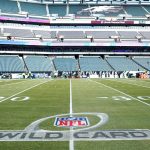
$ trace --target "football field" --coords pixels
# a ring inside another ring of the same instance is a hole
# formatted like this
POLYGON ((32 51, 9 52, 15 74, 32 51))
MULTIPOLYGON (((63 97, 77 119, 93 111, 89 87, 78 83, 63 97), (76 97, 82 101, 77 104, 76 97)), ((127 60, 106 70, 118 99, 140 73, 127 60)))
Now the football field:
POLYGON ((150 150, 150 79, 141 80, 143 79, 38 79, 36 80, 0 80, 0 150, 77 150, 150 150), (71 116, 77 118, 87 119, 84 127, 80 127, 80 124, 76 124, 68 126, 70 120, 68 119, 68 124, 63 123, 63 128, 59 123, 57 124, 56 119, 59 119, 63 117, 66 119, 71 116), (36 131, 40 131, 40 134, 35 134, 36 131))

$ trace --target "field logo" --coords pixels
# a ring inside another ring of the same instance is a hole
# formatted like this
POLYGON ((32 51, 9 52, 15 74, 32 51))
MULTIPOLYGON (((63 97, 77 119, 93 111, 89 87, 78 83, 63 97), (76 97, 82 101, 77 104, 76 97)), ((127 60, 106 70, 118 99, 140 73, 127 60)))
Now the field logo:
POLYGON ((63 127, 84 127, 89 126, 89 122, 87 117, 56 117, 54 124, 54 126, 63 127))
POLYGON ((125 140, 150 140, 150 130, 148 129, 132 129, 124 130, 126 129, 120 130, 98 130, 101 126, 105 125, 108 121, 108 116, 106 113, 92 112, 79 112, 81 113, 63 114, 62 114, 41 118, 35 121, 30 124, 23 130, 0 130, 0 141, 68 141, 72 140, 77 141, 100 141, 125 140), (67 127, 67 129, 62 131, 58 130, 52 130, 54 129, 48 130, 40 128, 40 124, 45 121, 50 119, 54 119, 55 120, 54 125, 58 127, 67 127), (99 120, 97 123, 93 124, 90 125, 87 117, 79 117, 82 116, 90 116, 88 115, 99 118, 99 120), (78 127, 84 127, 82 128, 76 128, 78 127))

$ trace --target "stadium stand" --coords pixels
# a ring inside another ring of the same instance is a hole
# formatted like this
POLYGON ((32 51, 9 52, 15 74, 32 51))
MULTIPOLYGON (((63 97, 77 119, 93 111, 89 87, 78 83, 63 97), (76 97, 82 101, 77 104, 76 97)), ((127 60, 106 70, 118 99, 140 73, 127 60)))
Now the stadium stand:
POLYGON ((3 32, 6 33, 10 33, 11 36, 16 37, 29 38, 33 38, 34 36, 32 32, 30 31, 32 30, 26 29, 16 29, 8 28, 4 28, 3 32))
POLYGON ((52 37, 52 39, 56 38, 56 31, 43 30, 39 29, 41 30, 37 30, 33 29, 33 32, 36 38, 38 35, 40 36, 44 39, 51 39, 52 37))
POLYGON ((58 36, 59 37, 60 36, 64 36, 64 39, 81 39, 85 38, 84 35, 83 31, 58 31, 57 37, 58 36))
MULTIPOLYGON (((131 52, 137 55, 149 55, 150 50, 149 47, 150 34, 149 29, 150 31, 149 21, 146 14, 150 14, 150 6, 142 5, 125 5, 121 0, 121 5, 117 5, 111 6, 111 2, 112 1, 106 1, 110 6, 106 5, 106 9, 102 11, 99 1, 88 1, 78 1, 78 4, 73 4, 73 1, 68 1, 70 5, 67 5, 67 1, 49 1, 46 5, 45 0, 41 1, 36 0, 32 1, 28 0, 13 1, 9 0, 0 0, 1 17, 0 24, 1 48, 1 53, 6 52, 9 54, 28 55, 23 58, 23 60, 29 71, 34 72, 52 72, 52 63, 54 64, 57 71, 79 71, 77 70, 86 71, 134 71, 149 69, 149 60, 143 57, 144 60, 137 58, 133 60, 124 56, 130 56, 131 52), (57 56, 53 61, 47 56, 57 56), (39 54, 45 56, 32 56, 29 54, 39 54), (29 16, 24 15, 20 12, 25 12, 29 13, 29 16), (78 61, 73 57, 77 55, 80 59, 78 61), (64 37, 64 43, 61 42, 60 37, 64 37), (6 38, 9 35, 15 38, 10 39, 6 38), (64 55, 71 56, 71 58, 64 58, 64 55), (41 37, 47 40, 39 40, 38 37, 41 37), (129 15, 129 17, 123 19, 124 15, 129 15), (104 57, 107 55, 106 59, 102 59, 100 56, 104 57), (63 55, 63 58, 58 58, 58 56, 63 55), (69 17, 75 15, 75 18, 69 17), (131 20, 131 22, 127 23, 125 22, 131 20), (141 49, 144 45, 145 49, 141 49), (118 55, 115 57, 110 55, 118 55), (123 57, 116 57, 119 55, 123 57), (2 14, 6 12, 8 14, 2 14), (17 20, 11 20, 12 18, 17 20), (144 69, 142 67, 143 64, 144 69)), ((15 60, 17 56, 10 59, 15 60)), ((1 62, 4 58, 1 55, 1 62)))
POLYGON ((108 31, 110 32, 106 31, 85 31, 86 36, 92 36, 96 39, 107 39, 111 37, 112 36, 117 36, 118 34, 114 31, 108 31))
POLYGON ((148 31, 140 31, 139 33, 146 39, 150 39, 150 32, 148 31))
POLYGON ((129 14, 133 16, 146 16, 144 15, 148 13, 140 6, 126 6, 128 7, 124 6, 124 10, 125 10, 127 14, 129 14))
POLYGON ((0 8, 2 13, 13 13, 17 14, 19 11, 18 7, 17 6, 17 2, 16 1, 4 0, 0 0, 0 6, 3 6, 1 7, 0 8))
POLYGON ((46 5, 44 4, 30 3, 24 2, 20 2, 21 10, 22 11, 27 12, 30 14, 28 15, 41 16, 47 16, 46 9, 46 5))
POLYGON ((106 57, 107 61, 111 64, 116 71, 142 71, 145 69, 143 68, 131 60, 130 58, 123 56, 117 57, 119 56, 109 56, 111 57, 106 57))
POLYGON ((78 71, 78 66, 77 61, 73 58, 56 58, 53 60, 54 64, 54 65, 57 71, 70 71, 68 72, 73 71, 78 71))
POLYGON ((7 72, 5 73, 10 72, 23 72, 24 70, 24 64, 21 58, 17 56, 12 56, 14 55, 10 56, 5 55, 7 56, 3 55, 1 55, 0 58, 0 72, 7 72))
POLYGON ((145 57, 147 56, 143 57, 139 56, 141 57, 134 57, 134 61, 136 62, 148 70, 150 70, 150 57, 145 57))
POLYGON ((97 14, 98 15, 99 13, 100 16, 109 17, 116 17, 120 15, 118 14, 125 14, 125 12, 122 6, 114 6, 114 10, 113 8, 111 8, 107 10, 103 10, 103 8, 106 6, 100 5, 101 6, 96 5, 92 5, 92 6, 88 8, 92 8, 91 9, 95 7, 95 10, 91 12, 93 13, 91 14, 97 14))
POLYGON ((109 66, 107 62, 100 57, 82 57, 79 59, 80 67, 81 71, 112 71, 113 69, 109 66))
POLYGON ((66 14, 66 5, 49 5, 49 13, 50 15, 54 14, 58 14, 58 16, 65 16, 66 14))
POLYGON ((118 31, 118 32, 120 36, 120 38, 125 39, 136 39, 136 36, 140 35, 135 31, 127 31, 129 32, 123 31, 118 31))
POLYGON ((36 36, 40 35, 42 38, 46 39, 50 39, 51 37, 51 32, 50 31, 38 30, 33 30, 33 31, 35 35, 36 36))
POLYGON ((24 56, 24 59, 29 71, 32 72, 48 72, 52 71, 52 62, 50 58, 45 56, 24 56))
POLYGON ((145 5, 144 4, 143 9, 144 7, 148 15, 149 13, 150 15, 150 6, 145 5))
POLYGON ((69 10, 70 15, 71 14, 75 14, 77 16, 89 16, 92 14, 88 11, 84 11, 84 9, 88 8, 88 5, 70 5, 69 10))

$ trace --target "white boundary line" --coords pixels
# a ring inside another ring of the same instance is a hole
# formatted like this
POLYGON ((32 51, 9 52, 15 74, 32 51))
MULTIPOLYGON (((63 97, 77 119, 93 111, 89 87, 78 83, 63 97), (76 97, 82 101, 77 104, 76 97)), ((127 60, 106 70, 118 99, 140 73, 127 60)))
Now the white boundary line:
MULTIPOLYGON (((70 117, 72 117, 73 111, 72 97, 72 83, 70 78, 70 117)), ((70 135, 69 146, 69 150, 74 150, 74 140, 71 138, 73 138, 72 135, 73 129, 74 128, 70 127, 70 135)))
POLYGON ((33 88, 45 83, 48 82, 48 81, 44 82, 43 82, 35 85, 22 91, 10 96, 11 97, 8 97, 0 101, 0 103, 9 99, 15 96, 20 94, 33 88))
POLYGON ((90 79, 89 81, 91 81, 104 86, 108 88, 118 92, 129 97, 142 103, 148 106, 150 106, 150 104, 142 101, 127 94, 121 91, 106 85, 96 81, 94 81, 90 79))
POLYGON ((150 87, 141 85, 135 84, 133 84, 129 82, 125 82, 121 80, 117 80, 107 79, 108 80, 118 82, 126 84, 129 84, 137 86, 146 88, 150 88, 150 87))

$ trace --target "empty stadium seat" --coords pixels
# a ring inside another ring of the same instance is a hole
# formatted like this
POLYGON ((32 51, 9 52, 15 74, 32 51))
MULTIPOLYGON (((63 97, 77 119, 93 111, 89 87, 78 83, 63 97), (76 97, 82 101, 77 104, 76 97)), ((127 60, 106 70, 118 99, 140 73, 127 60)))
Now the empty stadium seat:
POLYGON ((96 39, 106 39, 111 37, 112 36, 117 36, 118 34, 114 31, 85 31, 85 34, 88 36, 92 36, 96 39))
POLYGON ((125 31, 118 31, 119 34, 122 39, 136 39, 136 36, 140 35, 135 31, 127 31, 129 32, 125 31))
POLYGON ((52 14, 58 14, 58 16, 65 16, 66 14, 66 5, 50 5, 48 6, 49 8, 49 13, 52 14))
POLYGON ((65 39, 83 39, 84 37, 83 31, 59 31, 58 34, 58 36, 62 36, 63 34, 64 38, 65 39))
POLYGON ((124 10, 128 13, 126 14, 131 14, 133 16, 146 16, 144 15, 148 13, 140 6, 124 6, 124 10))
POLYGON ((77 16, 88 16, 92 13, 88 12, 85 12, 84 9, 88 8, 88 5, 70 5, 69 10, 69 14, 75 14, 77 16))
POLYGON ((46 10, 46 5, 44 4, 30 3, 24 2, 20 2, 21 10, 25 12, 28 12, 30 14, 28 15, 42 16, 46 16, 47 15, 46 10))
POLYGON ((149 70, 150 70, 150 57, 135 57, 134 60, 141 65, 149 70))
POLYGON ((61 71, 69 71, 67 72, 74 71, 78 71, 77 61, 75 59, 71 58, 55 58, 54 61, 53 60, 56 70, 61 71))
POLYGON ((150 32, 146 31, 140 31, 139 33, 146 39, 150 39, 150 32))
POLYGON ((19 11, 18 7, 17 6, 17 2, 16 1, 4 0, 0 0, 0 8, 2 13, 12 13, 10 14, 15 13, 16 15, 19 11))
POLYGON ((29 38, 30 38, 34 37, 33 32, 32 34, 31 30, 27 29, 16 29, 8 28, 4 28, 4 33, 10 33, 11 36, 16 37, 29 38))
POLYGON ((124 56, 120 57, 106 57, 107 60, 112 66, 116 71, 132 71, 145 70, 140 66, 135 63, 135 62, 128 58, 124 56))
POLYGON ((43 36, 41 37, 45 39, 56 38, 56 31, 52 31, 38 30, 33 30, 33 31, 35 35, 35 36, 39 35, 43 36))
POLYGON ((24 70, 24 64, 22 59, 17 56, 2 56, 1 54, 0 59, 0 72, 23 72, 24 70))
POLYGON ((45 56, 28 56, 24 58, 26 64, 28 69, 30 70, 28 71, 35 72, 48 72, 52 71, 52 63, 51 59, 45 56))
POLYGON ((107 62, 100 57, 101 58, 97 57, 82 57, 79 59, 80 67, 81 71, 112 71, 113 69, 109 66, 107 62))

